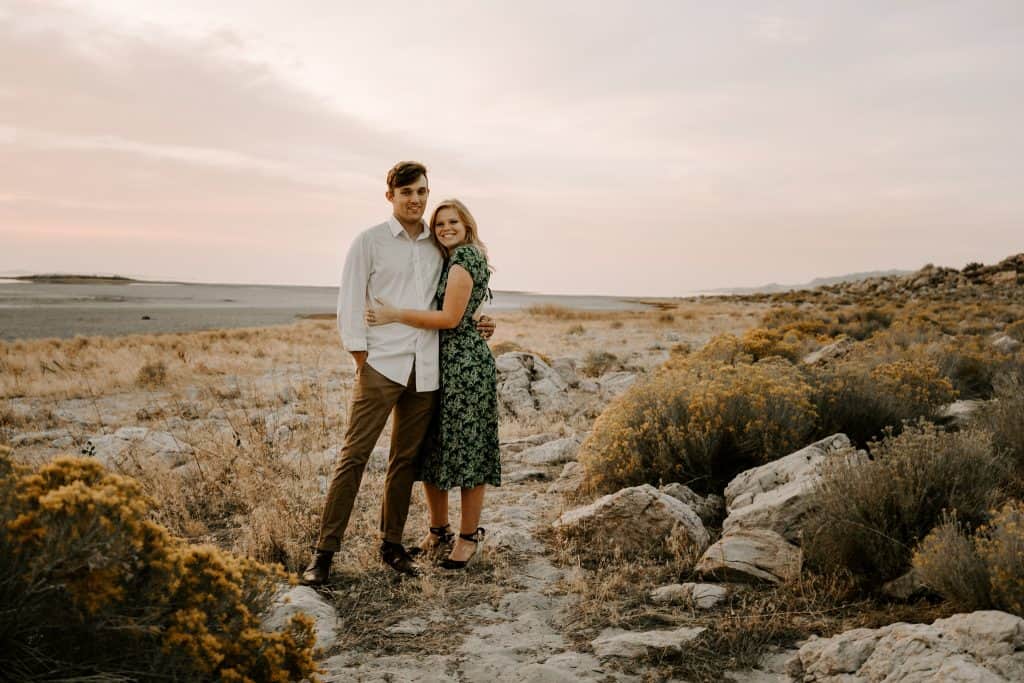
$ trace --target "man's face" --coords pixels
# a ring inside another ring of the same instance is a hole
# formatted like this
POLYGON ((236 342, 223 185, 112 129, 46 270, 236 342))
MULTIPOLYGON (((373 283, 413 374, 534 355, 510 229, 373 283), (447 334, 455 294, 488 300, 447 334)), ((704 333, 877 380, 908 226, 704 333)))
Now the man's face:
POLYGON ((394 216, 401 222, 410 224, 419 222, 423 217, 429 193, 426 175, 420 175, 413 183, 390 190, 386 194, 387 199, 392 203, 394 216))

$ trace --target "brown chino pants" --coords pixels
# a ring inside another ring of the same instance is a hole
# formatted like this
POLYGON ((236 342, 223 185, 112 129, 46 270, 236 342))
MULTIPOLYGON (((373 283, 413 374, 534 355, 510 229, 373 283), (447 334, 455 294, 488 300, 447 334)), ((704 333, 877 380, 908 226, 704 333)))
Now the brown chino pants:
POLYGON ((437 391, 417 392, 415 388, 415 369, 411 375, 406 386, 393 382, 365 363, 357 373, 343 447, 329 488, 316 549, 337 552, 346 529, 367 462, 390 414, 394 414, 388 467, 381 509, 380 530, 384 541, 401 543, 417 471, 419 450, 428 429, 437 401, 437 391))

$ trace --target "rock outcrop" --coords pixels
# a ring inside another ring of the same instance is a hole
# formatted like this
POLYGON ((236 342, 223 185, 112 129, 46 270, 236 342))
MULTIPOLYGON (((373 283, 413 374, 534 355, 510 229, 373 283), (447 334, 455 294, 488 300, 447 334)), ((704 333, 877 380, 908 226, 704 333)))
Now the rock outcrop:
POLYGON ((972 263, 959 270, 949 267, 939 267, 929 264, 910 274, 868 278, 862 280, 821 286, 811 291, 827 295, 858 299, 871 299, 882 294, 889 298, 913 298, 946 297, 952 294, 973 298, 983 298, 1015 296, 1024 283, 1024 252, 1004 259, 998 263, 990 265, 972 263))
POLYGON ((715 584, 697 583, 690 582, 681 584, 672 584, 660 587, 652 591, 650 596, 652 601, 656 604, 687 605, 700 609, 709 609, 713 607, 726 597, 728 590, 725 586, 715 584))
POLYGON ((609 548, 617 546, 626 554, 650 552, 663 548, 665 541, 675 529, 680 529, 699 552, 708 547, 709 535, 700 518, 689 506, 649 485, 626 488, 605 496, 588 505, 565 512, 553 524, 554 528, 568 533, 591 532, 601 539, 602 545, 609 548))
POLYGON ((597 382, 601 396, 607 399, 613 399, 625 393, 637 380, 636 373, 621 371, 607 373, 599 378, 597 382))
POLYGON ((313 618, 317 649, 326 650, 333 646, 339 628, 338 617, 333 607, 327 602, 312 588, 304 586, 293 586, 278 593, 263 620, 263 628, 270 630, 282 630, 293 615, 301 613, 313 618))
POLYGON ((563 414, 569 411, 572 405, 568 395, 568 384, 562 376, 537 355, 523 352, 508 352, 496 358, 499 409, 502 414, 518 418, 528 418, 543 413, 563 414))
POLYGON ((95 457, 108 467, 119 468, 129 463, 132 458, 143 460, 154 458, 169 468, 175 468, 185 464, 193 451, 192 447, 169 433, 149 429, 145 427, 123 427, 111 434, 95 435, 89 438, 81 450, 82 455, 95 457))
POLYGON ((897 623, 876 629, 855 629, 830 638, 813 637, 803 645, 787 667, 792 680, 806 683, 848 683, 878 681, 926 682, 937 681, 975 682, 980 681, 996 683, 1024 681, 1024 619, 999 611, 979 611, 937 620, 932 625, 897 623))
POLYGON ((660 488, 662 492, 676 498, 690 507, 696 512, 706 526, 716 525, 721 521, 725 511, 725 500, 720 496, 711 493, 707 496, 701 496, 683 484, 676 482, 664 485, 660 488))
POLYGON ((552 440, 543 444, 526 449, 518 454, 518 458, 524 463, 531 465, 559 465, 575 460, 580 446, 580 440, 574 436, 552 440))
POLYGON ((725 489, 725 501, 728 514, 723 523, 723 536, 704 553, 697 566, 699 574, 722 580, 783 582, 798 576, 802 562, 802 552, 798 546, 804 521, 813 504, 813 492, 822 464, 831 457, 866 459, 866 454, 853 450, 849 438, 837 433, 771 463, 742 472, 733 479, 725 489))
POLYGON ((681 651, 683 646, 698 638, 706 629, 701 627, 682 627, 674 630, 662 631, 624 631, 620 629, 607 629, 591 642, 595 655, 602 659, 614 658, 635 658, 643 656, 652 650, 667 650, 677 652, 681 651))
POLYGON ((573 461, 566 464, 558 477, 548 488, 547 493, 571 494, 579 491, 585 480, 585 471, 582 465, 578 461, 573 461))
POLYGON ((798 578, 802 564, 802 551, 777 533, 767 529, 739 529, 722 537, 705 551, 695 569, 699 575, 721 581, 780 583, 798 578))
POLYGON ((802 358, 802 362, 808 365, 823 365, 846 356, 854 347, 854 341, 844 335, 832 342, 808 354, 802 358))
POLYGON ((722 525, 725 536, 735 529, 770 529, 792 542, 799 542, 804 518, 811 508, 812 496, 821 465, 828 459, 835 456, 867 460, 867 454, 853 451, 849 440, 844 434, 835 434, 768 464, 745 471, 735 477, 725 489, 726 507, 729 513, 722 525))

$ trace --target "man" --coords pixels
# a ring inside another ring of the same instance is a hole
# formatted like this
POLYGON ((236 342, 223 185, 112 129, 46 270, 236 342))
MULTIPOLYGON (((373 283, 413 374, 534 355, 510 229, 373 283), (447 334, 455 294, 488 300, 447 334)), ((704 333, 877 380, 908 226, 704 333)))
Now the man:
MULTIPOLYGON (((394 209, 390 219, 359 234, 351 245, 344 265, 338 303, 338 323, 344 348, 351 354, 357 367, 351 407, 340 459, 329 488, 314 556, 301 578, 306 585, 322 585, 328 578, 334 553, 339 550, 367 462, 390 413, 394 418, 380 522, 382 561, 402 574, 417 575, 412 558, 402 543, 420 447, 436 409, 439 384, 438 332, 394 324, 368 328, 364 319, 367 303, 377 298, 403 308, 432 309, 444 259, 432 240, 423 218, 429 193, 426 167, 416 162, 407 161, 396 164, 388 173, 386 197, 394 209)), ((480 323, 481 333, 489 337, 494 325, 487 321, 480 323)))

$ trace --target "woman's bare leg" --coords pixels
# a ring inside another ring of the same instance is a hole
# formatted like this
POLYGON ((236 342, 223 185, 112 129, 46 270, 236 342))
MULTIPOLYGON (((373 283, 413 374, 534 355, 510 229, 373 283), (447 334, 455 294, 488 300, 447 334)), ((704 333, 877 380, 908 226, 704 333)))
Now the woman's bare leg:
MULTIPOLYGON (((480 521, 484 499, 485 485, 481 484, 470 489, 461 489, 461 510, 460 533, 469 534, 475 533, 480 521)), ((456 538, 456 543, 449 557, 453 560, 463 561, 471 557, 476 548, 475 544, 460 538, 456 538)))
MULTIPOLYGON (((448 491, 440 489, 428 483, 423 483, 426 502, 429 513, 429 527, 443 527, 448 524, 449 514, 448 506, 449 502, 448 491)), ((427 535, 421 543, 420 547, 426 550, 437 543, 440 539, 428 531, 427 535)))

